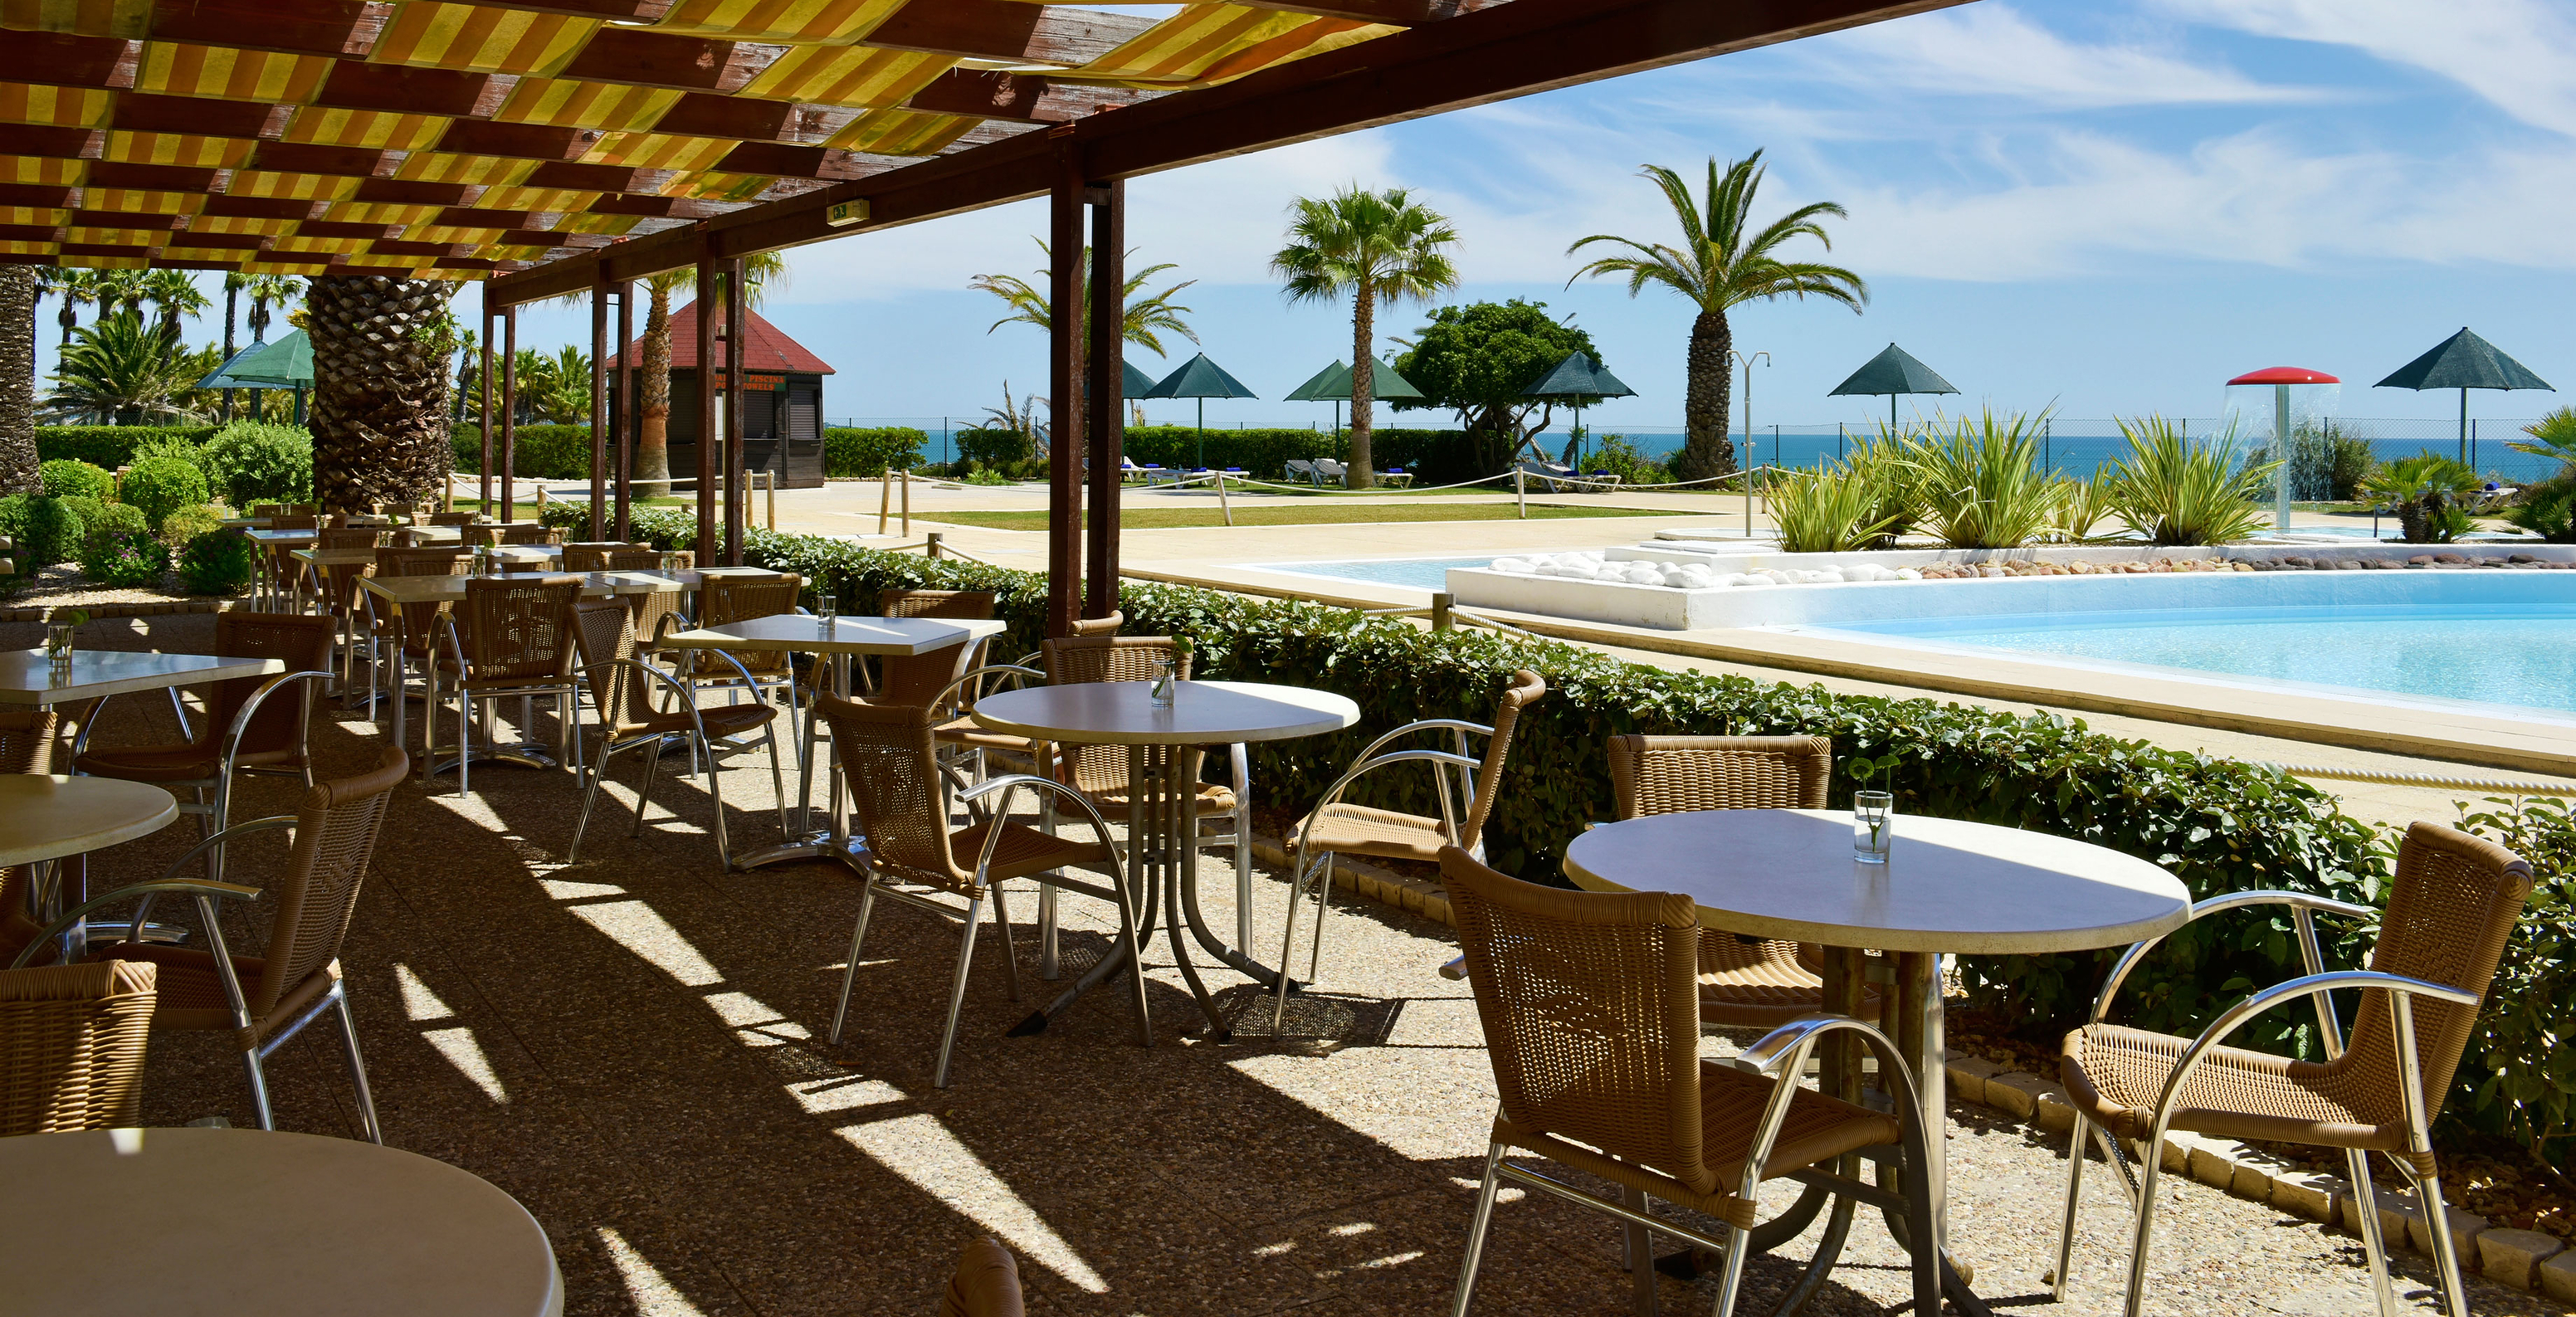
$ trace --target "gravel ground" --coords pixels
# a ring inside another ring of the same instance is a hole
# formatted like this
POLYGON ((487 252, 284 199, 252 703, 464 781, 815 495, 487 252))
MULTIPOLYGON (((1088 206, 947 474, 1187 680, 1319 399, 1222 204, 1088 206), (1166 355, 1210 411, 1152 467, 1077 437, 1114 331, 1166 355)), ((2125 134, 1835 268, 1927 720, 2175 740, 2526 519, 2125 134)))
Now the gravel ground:
MULTIPOLYGON (((525 1202, 558 1248, 572 1314, 927 1312, 959 1247, 977 1233, 1001 1236, 1021 1258, 1034 1313, 1444 1312, 1492 1114, 1492 1082, 1466 990, 1432 972, 1454 952, 1447 929, 1378 905, 1339 905, 1327 940, 1325 990, 1295 1002, 1278 1037, 1252 987, 1230 971, 1209 975, 1242 1030, 1229 1046, 1202 1040, 1165 942, 1149 954, 1154 1048, 1137 1047, 1132 1008, 1103 991, 1031 1039, 1002 1036, 1032 1005, 1009 1001, 996 941, 980 945, 947 1091, 930 1074, 955 946, 952 926, 882 904, 869 933, 844 1043, 826 1043, 859 887, 845 871, 812 862, 728 875, 717 868, 701 783, 664 776, 645 837, 626 837, 632 791, 612 784, 575 867, 559 863, 579 803, 569 774, 498 769, 476 773, 474 797, 401 788, 343 956, 389 1143, 470 1168, 525 1202)), ((2372 1309, 2357 1240, 2202 1186, 2169 1181, 2149 1312, 2368 1313, 2372 1309)), ((1955 1104, 1949 1125, 1954 1245, 2000 1308, 2043 1306, 2062 1182, 2061 1139, 1955 1104)), ((1627 1311, 1616 1228, 1570 1206, 1506 1196, 1478 1291, 1481 1314, 1627 1311)), ((219 1115, 251 1123, 238 1062, 211 1036, 155 1040, 146 1123, 219 1115)), ((269 1070, 282 1129, 355 1135, 348 1091, 327 1033, 286 1044, 269 1070)), ((1810 1312, 1859 1315, 1909 1307, 1903 1256, 1868 1214, 1810 1312)), ((2116 1311, 2126 1216, 2107 1175, 2089 1175, 2070 1313, 2116 1311)), ((203 649, 212 619, 187 615, 92 625, 99 647, 203 649)), ((774 838, 765 762, 752 755, 724 783, 737 844, 774 838)), ((95 883, 155 876, 194 833, 184 826, 95 856, 95 883)), ((315 734, 326 776, 370 765, 382 743, 361 712, 340 712, 315 734)), ((1753 1262, 1746 1312, 1766 1312, 1812 1248, 1805 1240, 1753 1262)), ((167 735, 167 702, 127 697, 99 735, 120 742, 167 735)), ((1094 902, 1067 900, 1069 954, 1095 955, 1106 927, 1094 902)), ((1232 928, 1233 875, 1213 853, 1202 866, 1212 926, 1232 928)), ((241 791, 237 820, 291 808, 293 784, 261 778, 241 791)), ((1285 887, 1268 871, 1254 880, 1255 926, 1277 936, 1285 887)), ((2477 1284, 2480 1314, 2562 1311, 2532 1296, 2477 1284)), ((283 850, 255 843, 236 848, 232 878, 257 884, 283 850)), ((1035 1000, 1034 901, 1020 897, 1021 966, 1035 1000)), ((2408 1303, 2432 1311, 2422 1259, 2404 1254, 2408 1303)), ((1714 1291, 1665 1280, 1666 1308, 1705 1308, 1714 1291)), ((35 627, 0 625, 0 646, 34 644, 35 627)))

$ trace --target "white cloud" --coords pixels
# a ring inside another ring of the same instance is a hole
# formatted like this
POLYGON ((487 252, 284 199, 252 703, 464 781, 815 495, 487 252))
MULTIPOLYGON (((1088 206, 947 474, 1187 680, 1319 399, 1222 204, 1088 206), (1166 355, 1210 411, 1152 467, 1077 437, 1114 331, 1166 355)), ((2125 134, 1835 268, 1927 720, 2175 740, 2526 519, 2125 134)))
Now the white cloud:
POLYGON ((2081 43, 2036 24, 2014 8, 1990 3, 1867 25, 1804 45, 1807 68, 1835 80, 1882 89, 1946 95, 2016 98, 2057 107, 2281 103, 2321 99, 2321 90, 2260 83, 2220 63, 2135 43, 2081 43))
POLYGON ((2576 137, 2576 13, 2560 0, 2306 0, 2153 0, 2161 9, 2177 17, 2255 34, 2359 49, 2385 62, 2421 69, 2453 81, 2521 122, 2576 137))

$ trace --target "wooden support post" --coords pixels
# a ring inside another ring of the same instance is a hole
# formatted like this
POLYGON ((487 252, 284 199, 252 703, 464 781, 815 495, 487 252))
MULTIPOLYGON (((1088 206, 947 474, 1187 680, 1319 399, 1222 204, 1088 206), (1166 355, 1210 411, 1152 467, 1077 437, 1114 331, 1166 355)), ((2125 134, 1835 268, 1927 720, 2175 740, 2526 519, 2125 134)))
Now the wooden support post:
POLYGON ((926 556, 931 559, 940 559, 943 555, 943 532, 931 531, 926 534, 926 556))
MULTIPOLYGON (((516 304, 502 310, 504 334, 502 380, 500 466, 501 521, 508 522, 514 519, 515 488, 515 415, 517 398, 515 372, 516 304)), ((487 518, 491 512, 487 505, 484 514, 487 518)))
POLYGON ((1433 631, 1445 631, 1453 629, 1454 623, 1450 613, 1455 603, 1454 594, 1447 592, 1435 592, 1432 596, 1431 614, 1433 631))
POLYGON ((766 529, 774 533, 776 529, 776 496, 780 473, 774 469, 765 473, 766 504, 765 517, 766 529))
POLYGON ((893 469, 889 467, 882 470, 880 480, 881 488, 880 511, 876 534, 882 536, 886 534, 891 514, 892 486, 893 469))
MULTIPOLYGON (((1052 424, 1049 471, 1048 592, 1046 635, 1065 637, 1082 611, 1084 409, 1081 335, 1074 331, 1082 317, 1069 311, 1051 318, 1048 360, 1052 424)), ((1057 149, 1049 207, 1050 306, 1067 309, 1080 307, 1084 292, 1080 255, 1084 245, 1084 179, 1078 150, 1068 136, 1057 149)))
POLYGON ((617 464, 615 539, 620 542, 631 542, 632 481, 635 450, 640 438, 640 419, 636 414, 636 374, 632 358, 634 281, 618 283, 618 401, 616 411, 619 433, 617 464))
POLYGON ((718 291, 717 266, 709 246, 702 240, 695 267, 696 399, 696 499, 697 527, 694 562, 701 567, 716 564, 716 463, 720 418, 716 395, 717 376, 713 368, 718 291))
POLYGON ((1091 265, 1086 277, 1092 300, 1083 376, 1086 402, 1086 450, 1088 457, 1087 585, 1082 612, 1088 618, 1104 617, 1118 609, 1120 525, 1123 482, 1124 182, 1113 180, 1084 189, 1089 218, 1091 265))
POLYGON ((910 534, 910 494, 911 476, 908 468, 901 471, 901 535, 907 539, 910 534))
POLYGON ((1516 467, 1514 471, 1514 480, 1517 514, 1520 519, 1527 519, 1526 490, 1526 469, 1516 467))
POLYGON ((590 495, 587 523, 588 538, 596 542, 603 537, 603 514, 605 510, 609 454, 607 444, 607 362, 608 288, 604 283, 594 284, 591 295, 591 403, 589 411, 591 432, 590 495))
POLYGON ((747 298, 744 261, 738 257, 728 262, 725 283, 725 485, 726 565, 742 566, 748 521, 749 490, 746 481, 747 454, 744 439, 744 351, 747 298))
POLYGON ((1226 472, 1222 469, 1217 469, 1213 475, 1214 483, 1219 497, 1224 524, 1229 527, 1235 524, 1232 519, 1226 481, 1226 472))
POLYGON ((482 305, 481 361, 478 373, 478 385, 480 393, 480 452, 478 468, 478 501, 484 509, 477 516, 488 516, 492 491, 492 469, 494 453, 494 390, 496 318, 490 299, 487 282, 482 305))

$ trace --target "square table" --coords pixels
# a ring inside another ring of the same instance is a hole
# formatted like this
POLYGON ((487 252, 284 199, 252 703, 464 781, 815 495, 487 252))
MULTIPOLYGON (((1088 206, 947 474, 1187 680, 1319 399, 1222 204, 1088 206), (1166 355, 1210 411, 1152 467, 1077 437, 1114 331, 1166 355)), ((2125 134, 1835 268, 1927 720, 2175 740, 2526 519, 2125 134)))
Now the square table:
MULTIPOLYGON (((805 614, 780 614, 664 636, 663 645, 669 648, 815 653, 824 659, 833 694, 845 699, 850 695, 849 660, 855 655, 914 656, 980 641, 1008 630, 1008 624, 996 619, 953 619, 841 617, 828 624, 805 614)), ((737 862, 745 870, 779 861, 830 856, 856 868, 842 799, 843 770, 835 747, 827 794, 829 827, 797 841, 746 856, 737 862)), ((813 746, 817 740, 818 714, 809 707, 800 763, 800 821, 810 815, 813 746)))
POLYGON ((0 651, 0 704, 49 705, 132 692, 246 677, 276 675, 286 671, 283 661, 272 658, 233 658, 192 654, 76 649, 67 668, 58 674, 42 650, 0 651))

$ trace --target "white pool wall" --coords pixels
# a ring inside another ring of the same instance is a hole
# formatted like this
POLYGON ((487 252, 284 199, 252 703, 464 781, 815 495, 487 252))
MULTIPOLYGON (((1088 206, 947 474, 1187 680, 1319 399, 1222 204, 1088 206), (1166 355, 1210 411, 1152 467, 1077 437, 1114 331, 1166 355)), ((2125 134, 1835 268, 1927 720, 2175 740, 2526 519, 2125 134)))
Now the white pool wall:
POLYGON ((1702 564, 1718 574, 1766 570, 1814 570, 1863 563, 1893 569, 1949 563, 1970 564, 2007 561, 2086 562, 2097 564, 2214 558, 2234 560, 2298 557, 2341 559, 2390 559, 2401 563, 2418 555, 2452 553, 2469 557, 2525 555, 2552 562, 2576 561, 2576 545, 2551 545, 2534 542, 2484 542, 2444 545, 2355 542, 2347 544, 2242 544, 2214 547, 2158 547, 2143 545, 2020 548, 2004 550, 1921 549, 1834 553, 1784 553, 1771 541, 1724 543, 1693 539, 1666 540, 1668 532, 1635 546, 1599 551, 1606 561, 1645 561, 1663 565, 1702 564))

